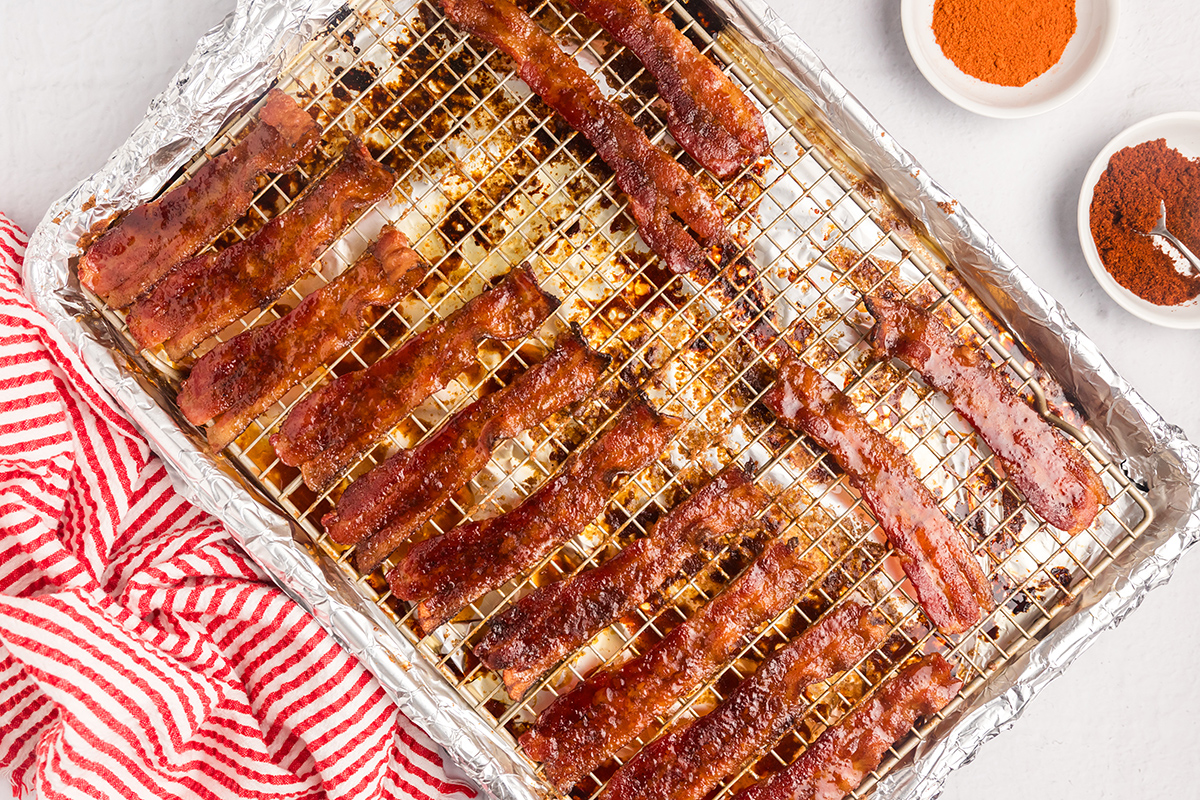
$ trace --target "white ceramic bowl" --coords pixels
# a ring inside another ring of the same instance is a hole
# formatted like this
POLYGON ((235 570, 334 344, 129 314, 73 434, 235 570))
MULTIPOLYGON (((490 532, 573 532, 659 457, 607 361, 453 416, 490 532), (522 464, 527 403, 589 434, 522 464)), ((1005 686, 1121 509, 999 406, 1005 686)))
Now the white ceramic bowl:
POLYGON ((1127 147, 1161 138, 1187 158, 1200 158, 1200 112, 1178 112, 1149 118, 1128 128, 1108 143, 1099 153, 1084 178, 1078 205, 1077 218, 1078 231, 1085 260, 1099 284, 1120 305, 1131 313, 1147 321, 1167 327, 1185 329, 1200 329, 1200 299, 1178 306, 1161 306, 1148 302, 1119 284, 1104 267, 1090 230, 1090 208, 1095 186, 1115 153, 1127 147))
POLYGON ((1047 72, 1022 87, 1007 87, 986 83, 961 71, 942 51, 936 40, 932 27, 935 0, 902 0, 901 11, 903 32, 910 52, 917 66, 926 78, 942 95, 963 108, 982 115, 999 118, 1019 118, 1037 115, 1062 105, 1082 91, 1098 74, 1114 45, 1118 20, 1118 0, 1076 0, 1077 29, 1058 63, 1047 72))

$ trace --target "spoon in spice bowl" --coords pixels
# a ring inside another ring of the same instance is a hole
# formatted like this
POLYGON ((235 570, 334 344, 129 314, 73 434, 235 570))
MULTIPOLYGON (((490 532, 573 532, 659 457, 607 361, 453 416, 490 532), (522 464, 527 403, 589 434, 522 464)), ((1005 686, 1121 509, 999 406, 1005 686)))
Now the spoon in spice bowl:
MULTIPOLYGON (((1160 188, 1156 182, 1136 178, 1149 167, 1169 166, 1168 175, 1189 173, 1189 162, 1200 162, 1200 111, 1186 111, 1156 116, 1137 123, 1116 135, 1097 154, 1082 181, 1076 213, 1077 228, 1084 261, 1100 287, 1119 307, 1148 322, 1170 328, 1200 330, 1200 276, 1194 276, 1188 267, 1175 268, 1178 257, 1172 258, 1164 240, 1144 235, 1162 214, 1154 214, 1156 201, 1167 201, 1170 230, 1186 239, 1195 255, 1200 249, 1184 223, 1193 209, 1200 224, 1200 210, 1196 210, 1194 193, 1175 196, 1171 179, 1160 188), (1109 254, 1121 248, 1120 239, 1128 246, 1118 261, 1143 276, 1160 302, 1153 302, 1117 280, 1101 256, 1101 243, 1109 254), (1142 187, 1141 193, 1132 192, 1130 210, 1120 213, 1124 222, 1107 234, 1103 227, 1093 230, 1092 206, 1097 200, 1097 190, 1103 180, 1111 191, 1103 192, 1097 221, 1117 213, 1116 202, 1133 185, 1142 187), (1129 260, 1151 259, 1151 270, 1139 270, 1139 264, 1129 260), (1110 171, 1114 159, 1120 160, 1119 169, 1110 171), (1172 289, 1172 297, 1161 296, 1164 289, 1172 289), (1127 173, 1132 176, 1116 181, 1127 173)), ((1186 179, 1182 186, 1200 185, 1200 177, 1186 179)))
POLYGON ((1190 266, 1191 270, 1190 275, 1200 275, 1200 261, 1183 242, 1173 235, 1166 227, 1166 217, 1167 213, 1165 200, 1160 200, 1160 217, 1154 228, 1143 234, 1151 237, 1158 236, 1164 238, 1182 254, 1190 266))

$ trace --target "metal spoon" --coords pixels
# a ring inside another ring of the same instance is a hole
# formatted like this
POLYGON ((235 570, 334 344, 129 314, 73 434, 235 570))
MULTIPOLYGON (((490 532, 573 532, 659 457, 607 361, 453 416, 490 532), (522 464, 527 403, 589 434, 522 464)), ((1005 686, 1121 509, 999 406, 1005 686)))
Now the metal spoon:
POLYGON ((1166 226, 1166 213, 1165 200, 1160 200, 1160 217, 1155 227, 1143 235, 1154 236, 1160 236, 1164 238, 1180 251, 1190 266, 1193 275, 1200 275, 1200 261, 1182 241, 1169 232, 1166 226))

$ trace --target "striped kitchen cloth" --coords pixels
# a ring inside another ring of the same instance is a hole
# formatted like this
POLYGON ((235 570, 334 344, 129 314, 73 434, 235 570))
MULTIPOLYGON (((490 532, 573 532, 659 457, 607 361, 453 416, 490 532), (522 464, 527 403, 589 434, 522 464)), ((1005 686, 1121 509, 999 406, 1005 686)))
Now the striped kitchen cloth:
POLYGON ((475 795, 432 742, 395 708, 372 677, 266 577, 235 544, 217 520, 190 506, 173 490, 163 466, 61 338, 21 293, 19 272, 25 241, 21 231, 0 214, 0 795, 73 798, 471 798, 475 795))

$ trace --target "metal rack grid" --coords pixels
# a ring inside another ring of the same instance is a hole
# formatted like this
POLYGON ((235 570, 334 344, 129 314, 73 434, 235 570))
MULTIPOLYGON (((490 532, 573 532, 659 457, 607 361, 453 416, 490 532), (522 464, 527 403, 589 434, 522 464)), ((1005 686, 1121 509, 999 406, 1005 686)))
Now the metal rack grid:
MULTIPOLYGON (((1079 589, 1097 576, 1150 522, 1150 507, 1131 483, 1080 429, 1053 416, 1033 364, 1017 357, 1015 344, 932 254, 914 251, 856 189, 856 177, 810 142, 807 123, 747 75, 723 47, 676 1, 664 8, 702 50, 717 58, 766 110, 774 157, 721 187, 693 165, 671 141, 650 80, 630 55, 610 44, 590 23, 555 3, 537 3, 529 9, 636 119, 653 141, 679 156, 717 198, 745 249, 688 278, 664 274, 640 244, 609 172, 585 143, 514 78, 509 60, 454 31, 431 4, 370 0, 345 9, 290 67, 278 84, 316 113, 325 133, 323 146, 294 173, 265 182, 249 214, 216 242, 218 246, 243 238, 288 205, 335 160, 346 135, 357 135, 401 177, 393 197, 362 219, 322 259, 321 267, 272 308, 247 318, 219 338, 279 316, 314 288, 349 265, 386 219, 401 227, 434 268, 415 295, 383 315, 355 347, 286 396, 229 450, 230 458, 254 484, 279 503, 396 623, 490 725, 516 735, 550 699, 592 670, 644 651, 736 576, 749 557, 737 544, 714 553, 695 575, 673 586, 661 603, 611 629, 514 703, 469 652, 491 616, 535 586, 603 561, 726 463, 754 461, 760 483, 773 493, 768 515, 789 534, 799 533, 827 568, 808 596, 757 634, 728 668, 698 689, 640 741, 719 702, 776 645, 850 597, 868 601, 892 624, 890 644, 814 695, 804 723, 724 786, 719 797, 781 765, 917 652, 940 650, 954 660, 966 682, 958 700, 900 743, 855 796, 861 796, 993 673, 1025 649, 1079 589), (567 454, 592 440, 636 387, 688 424, 676 447, 619 489, 606 516, 522 578, 482 598, 435 636, 419 640, 406 605, 389 595, 381 573, 355 575, 350 553, 324 536, 318 521, 340 493, 312 494, 272 453, 267 436, 298 401, 331 377, 363 367, 476 294, 492 279, 526 258, 563 306, 539 336, 519 345, 487 345, 479 368, 430 400, 350 473, 358 476, 399 447, 412 447, 488 386, 502 385, 552 345, 555 334, 574 322, 592 346, 614 355, 616 365, 594 398, 571 414, 559 414, 500 450, 461 501, 452 502, 420 535, 435 535, 461 521, 504 511, 551 474, 567 454), (844 388, 874 423, 908 451, 947 512, 959 520, 1002 595, 995 612, 955 642, 929 630, 888 557, 887 543, 824 453, 777 425, 759 404, 778 354, 766 341, 785 341, 844 388), (1071 539, 1035 518, 967 425, 909 371, 873 360, 862 341, 869 320, 858 300, 884 286, 918 299, 961 335, 983 347, 1033 401, 1084 446, 1115 499, 1092 529, 1071 539)), ((574 797, 594 797, 614 768, 637 748, 628 748, 572 792, 574 797)), ((237 137, 250 112, 229 126, 185 172, 184 178, 237 137)), ((145 355, 169 384, 180 378, 178 367, 154 353, 145 355)), ((123 331, 119 313, 103 312, 123 331)))

